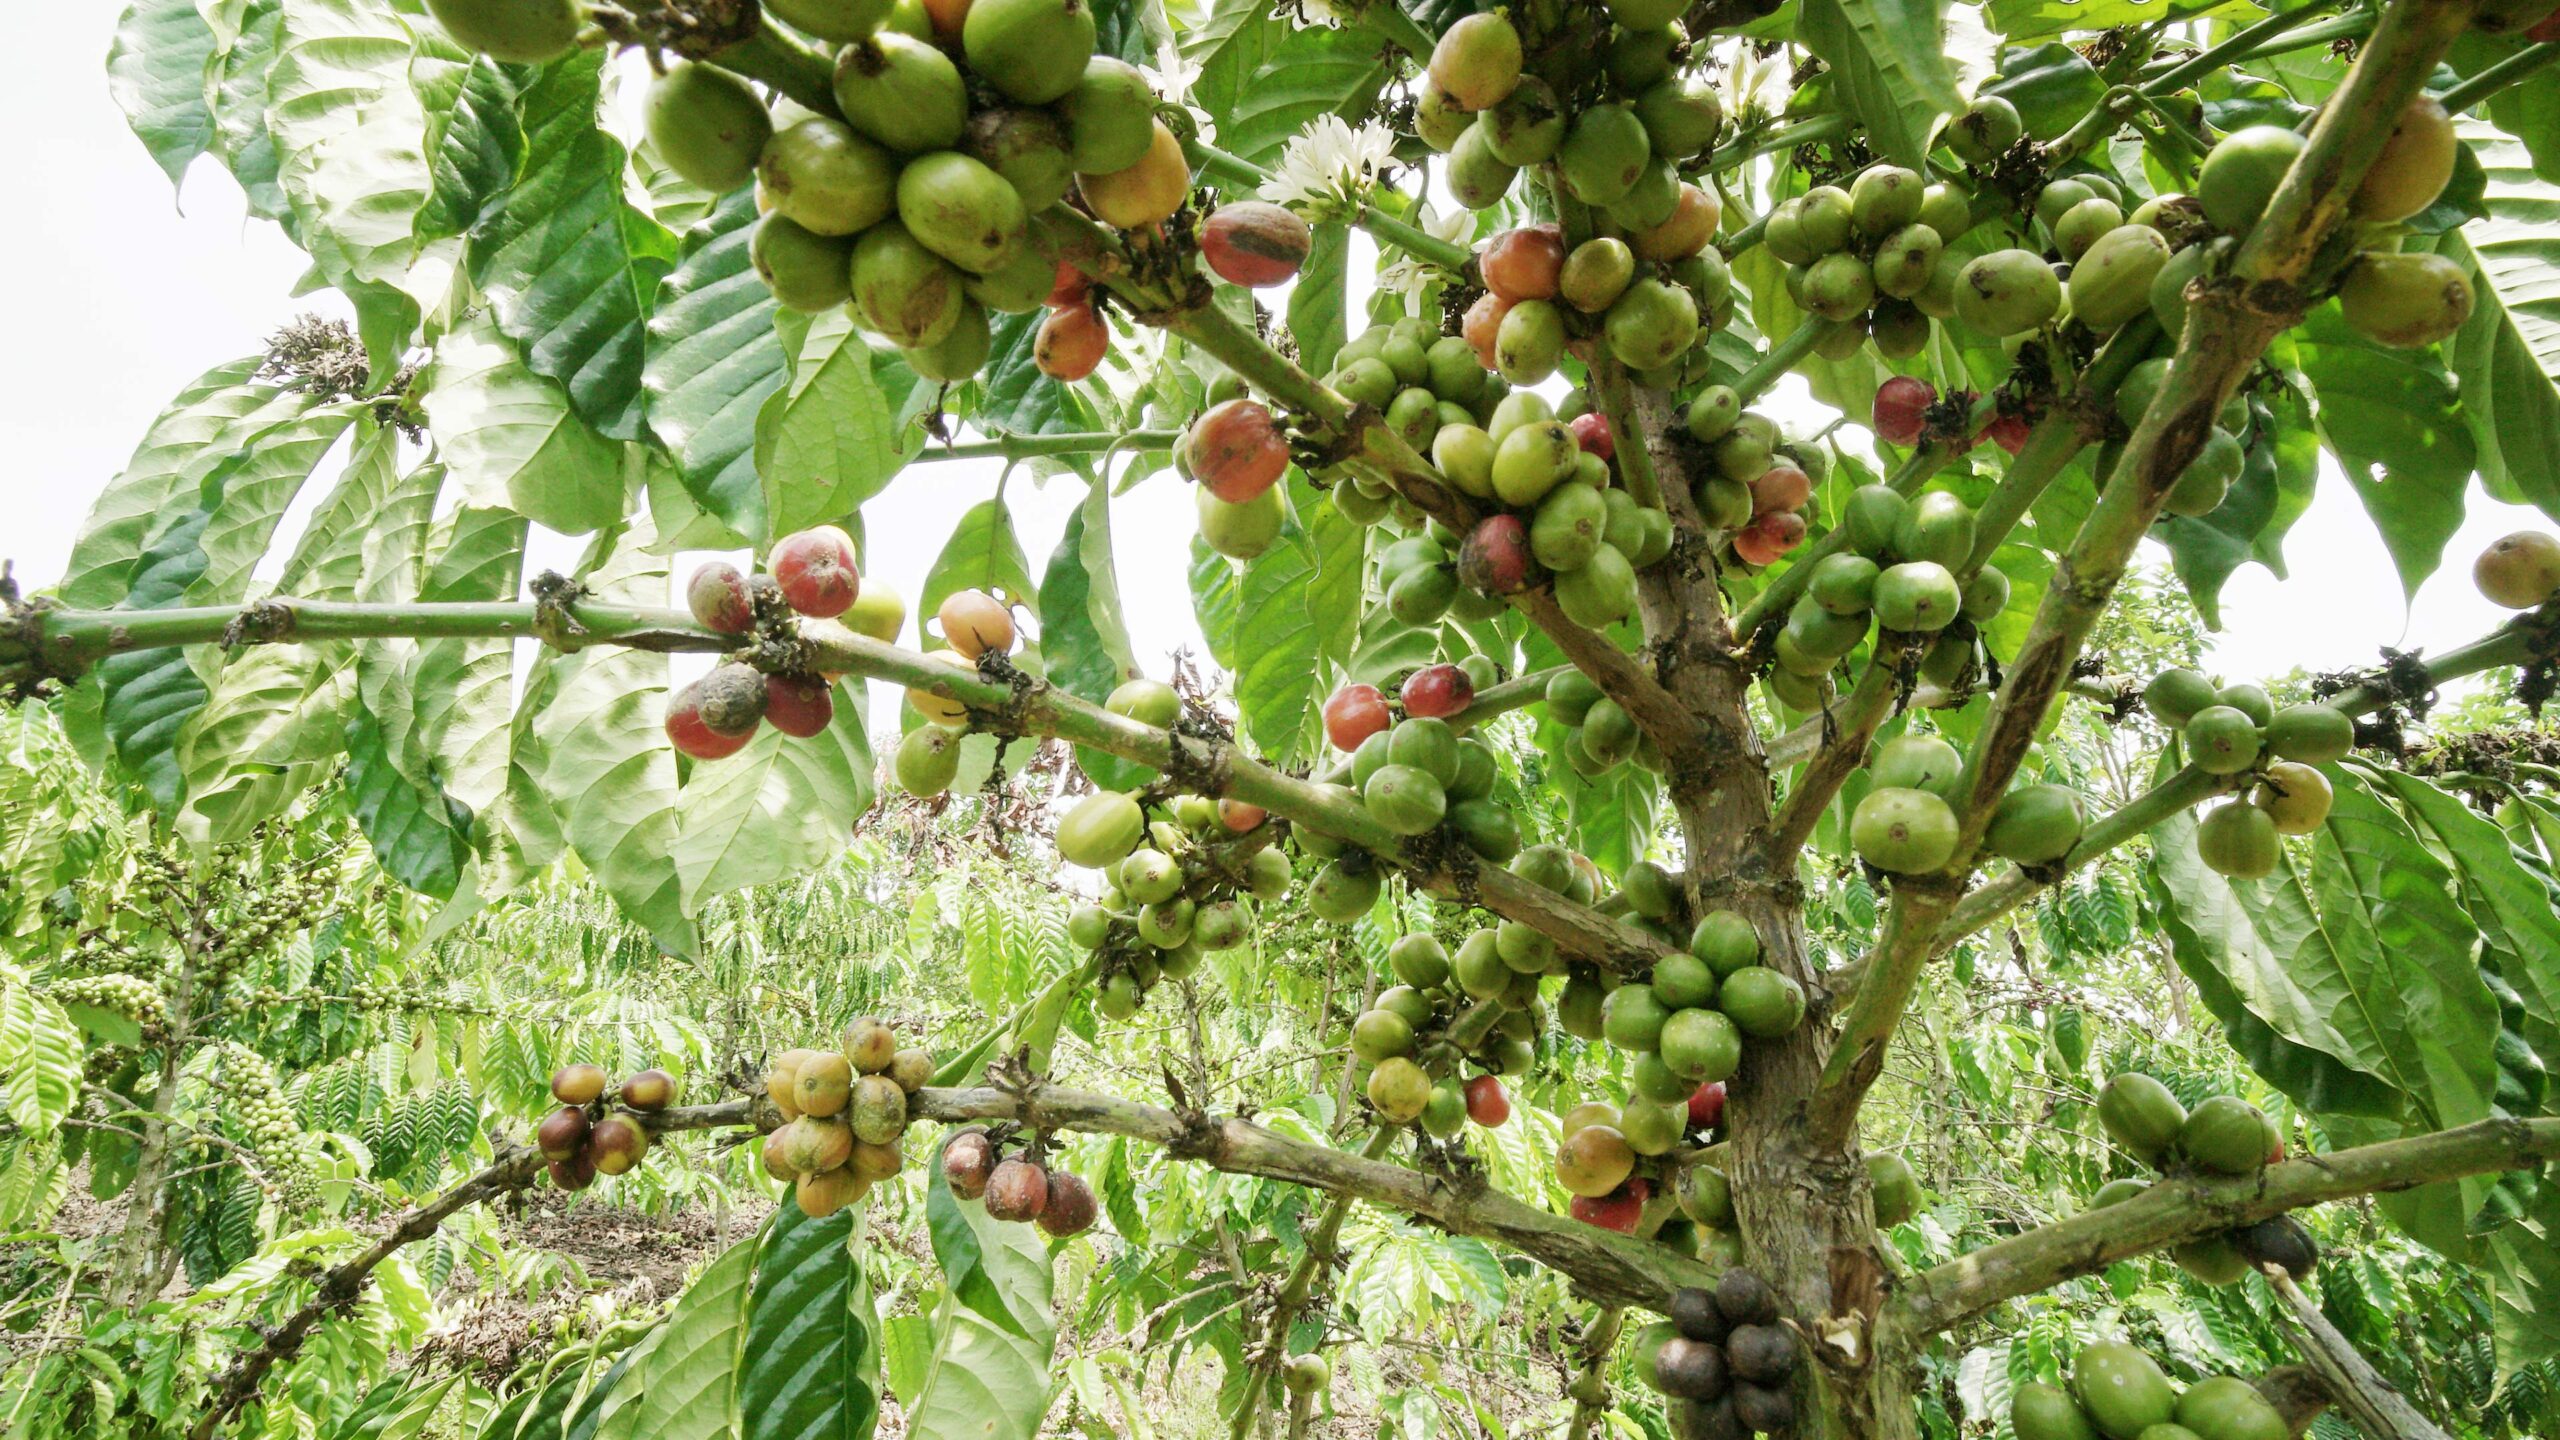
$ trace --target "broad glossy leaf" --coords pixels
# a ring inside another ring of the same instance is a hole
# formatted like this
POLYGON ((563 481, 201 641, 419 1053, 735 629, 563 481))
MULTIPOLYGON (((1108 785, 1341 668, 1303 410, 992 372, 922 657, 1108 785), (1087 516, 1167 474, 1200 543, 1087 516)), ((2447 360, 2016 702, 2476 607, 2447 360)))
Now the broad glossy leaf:
POLYGON ((1347 339, 1347 272, 1350 233, 1347 227, 1327 226, 1315 231, 1313 244, 1295 280, 1287 302, 1287 329, 1297 348, 1300 365, 1310 373, 1321 376, 1330 369, 1339 350, 1347 339))
POLYGON ((713 1440, 736 1433, 738 1417, 736 1390, 743 1341, 748 1331, 750 1283, 760 1238, 751 1236, 732 1245, 687 1287, 662 1324, 655 1345, 630 1378, 641 1395, 633 1433, 649 1440, 713 1440))
MULTIPOLYGON (((1070 519, 1042 577, 1041 646, 1049 680, 1070 694, 1099 704, 1121 683, 1142 673, 1132 657, 1120 603, 1111 547, 1109 491, 1096 483, 1070 519)), ((1153 771, 1105 752, 1077 747, 1077 764, 1104 789, 1127 790, 1145 784, 1153 771)))
POLYGON ((804 739, 787 736, 769 725, 760 727, 746 748, 730 757, 693 766, 682 792, 679 828, 672 853, 688 914, 697 914, 713 898, 744 887, 813 872, 845 847, 855 825, 873 803, 875 766, 864 729, 865 687, 858 682, 835 684, 833 722, 824 733, 804 739))
POLYGON ((572 409, 559 384, 525 367, 490 318, 483 314, 442 338, 418 392, 440 454, 467 503, 483 507, 506 506, 548 528, 568 534, 586 534, 618 520, 624 513, 626 474, 621 446, 595 432, 572 409))
MULTIPOLYGON (((178 754, 186 777, 187 817, 214 841, 240 838, 254 825, 284 811, 303 790, 325 778, 344 746, 351 693, 344 668, 355 647, 342 644, 256 646, 225 657, 201 656, 211 693, 180 739, 178 754)), ((277 579, 277 593, 305 599, 356 600, 365 565, 396 480, 396 433, 367 426, 369 433, 314 513, 277 579)))
POLYGON ((2560 1046, 2560 919, 2543 879, 2519 863, 2508 834, 2459 798, 2418 776, 2383 769, 2376 774, 2395 799, 2433 835, 2453 864, 2467 913, 2478 926, 2486 948, 2497 957, 2499 974, 2525 998, 2527 1036, 2540 1051, 2560 1046))
MULTIPOLYGON (((174 511, 135 565, 131 585, 119 608, 155 609, 178 605, 220 605, 245 598, 250 568, 261 556, 284 509, 352 417, 352 406, 340 404, 294 414, 251 437, 213 466, 196 491, 194 506, 174 511)), ((184 769, 177 747, 184 729, 210 693, 188 650, 173 648, 128 652, 110 657, 98 667, 104 689, 106 727, 120 761, 137 775, 160 809, 174 813, 185 796, 184 769)))
POLYGON ((375 861, 394 879, 413 890, 442 899, 451 898, 470 850, 465 836, 470 812, 448 801, 440 788, 429 790, 405 775, 391 752, 383 728, 371 710, 360 701, 353 706, 347 736, 347 762, 344 781, 351 805, 375 861))
MULTIPOLYGON (((2487 118, 2507 135, 2521 141, 2531 158, 2533 171, 2541 180, 2560 184, 2560 90, 2547 82, 2547 71, 2544 82, 2510 85, 2492 97, 2486 107, 2487 118)), ((2512 39, 2469 33, 2456 41, 2446 61, 2465 80, 2517 53, 2512 39)))
POLYGON ((1242 572, 1238 564, 1208 547, 1196 534, 1191 541, 1191 563, 1188 575, 1194 613, 1210 655, 1219 666, 1233 673, 1238 667, 1237 633, 1242 591, 1242 572))
POLYGON ((2238 15, 2256 19, 2259 13, 2254 7, 2234 3, 2192 8, 2174 7, 2161 0, 1990 0, 1987 16, 1990 25, 2015 43, 2077 31, 2091 31, 2164 22, 2173 19, 2215 18, 2238 15))
MULTIPOLYGON (((221 465, 224 487, 221 501, 208 520, 200 540, 205 559, 204 569, 186 595, 188 605, 228 604, 251 594, 253 570, 263 561, 279 525, 320 462, 348 432, 363 407, 355 402, 339 402, 311 408, 248 436, 241 449, 221 465)), ((362 428, 372 433, 369 419, 362 428)))
POLYGON ((881 1357, 879 1320, 861 1261, 851 1248, 862 1208, 852 1205, 822 1220, 813 1220, 788 1200, 777 1207, 756 1264, 737 1390, 741 1440, 868 1440, 878 1419, 881 1357))
POLYGON ((764 503, 754 458, 759 412, 784 384, 786 351, 774 328, 778 308, 750 261, 749 246, 756 214, 751 192, 742 189, 725 198, 703 223, 683 235, 683 257, 661 284, 648 330, 645 381, 648 428, 675 459, 686 491, 706 510, 743 534, 763 535, 764 503))
POLYGON ((280 222, 290 236, 295 232, 290 204, 279 183, 280 158, 266 120, 268 80, 283 34, 284 0, 245 0, 235 9, 210 7, 219 47, 205 77, 213 127, 211 146, 243 189, 249 213, 280 222))
POLYGON ((646 322, 660 282, 677 258, 675 240, 655 219, 629 205, 624 192, 625 148, 597 125, 603 56, 598 51, 582 51, 544 67, 522 94, 526 154, 521 176, 470 234, 471 275, 494 305, 500 326, 531 369, 560 383, 577 413, 599 432, 615 440, 640 438, 646 322))
POLYGON ((133 130, 174 185, 182 180, 189 164, 210 146, 213 119, 206 103, 206 74, 219 49, 219 38, 190 0, 135 0, 120 16, 107 62, 109 90, 133 130))
MULTIPOLYGON (((103 658, 95 669, 102 689, 105 729, 120 763, 134 775, 160 811, 173 813, 183 799, 183 774, 176 748, 180 734, 209 693, 182 648, 128 651, 103 658)), ((222 496, 220 467, 191 507, 174 514, 137 561, 130 588, 118 608, 149 610, 178 605, 205 567, 201 536, 222 496)))
POLYGON ((1259 6, 1250 17, 1239 17, 1232 33, 1209 53, 1192 89, 1192 100, 1215 115, 1218 146, 1262 166, 1276 162, 1288 140, 1321 115, 1334 114, 1356 123, 1375 100, 1389 73, 1378 37, 1362 28, 1299 27, 1282 11, 1259 6))
POLYGON ((293 211, 297 239, 310 254, 318 273, 357 302, 360 332, 378 374, 391 367, 416 330, 423 306, 437 298, 442 278, 432 273, 411 274, 419 253, 415 219, 433 184, 424 147, 427 131, 426 111, 408 76, 415 43, 407 26, 387 10, 355 0, 286 0, 282 44, 268 80, 268 121, 279 158, 279 183, 293 211))
POLYGON ((2283 945, 2311 924, 2289 868, 2271 881, 2233 883, 2206 868, 2195 853, 2195 821, 2182 814, 2154 829, 2149 877, 2173 955, 2240 1055, 2262 1077, 2313 1114, 2396 1115, 2404 1105, 2359 1009, 2340 1014, 2331 999, 2342 980, 2337 958, 2313 946, 2298 976, 2283 945))
POLYGON ((975 1238, 982 1269, 1008 1314, 1019 1322, 1019 1332, 997 1324, 946 1291, 934 1309, 931 1356, 913 1393, 904 1397, 909 1434, 917 1440, 1031 1440, 1037 1435, 1050 1400, 1049 1366, 1055 1338, 1050 1266, 1045 1246, 1035 1227, 991 1221, 978 1201, 953 1200, 952 1205, 975 1238))
POLYGON ((1940 0, 1805 0, 1799 11, 1798 41, 1829 66, 1834 96, 1859 126, 1870 147, 1883 158, 1912 168, 1920 165, 1931 129, 1942 117, 1962 110, 1964 101, 1948 40, 1947 16, 1940 0))
MULTIPOLYGON (((969 588, 987 591, 1007 603, 1020 603, 1037 611, 1040 596, 1006 504, 1000 494, 965 511, 927 575, 916 614, 928 618, 950 595, 969 588)), ((928 634, 922 636, 927 649, 946 648, 940 637, 928 634)))
POLYGON ((2477 126, 2467 128, 2470 148, 2488 170, 2489 217, 2438 239, 2438 251, 2472 269, 2475 304, 2467 323, 2446 346, 2478 457, 2481 479, 2494 495, 2560 516, 2560 474, 2552 460, 2560 451, 2560 193, 2532 175, 2524 147, 2477 126))
POLYGON ((254 356, 215 367, 182 389, 150 427, 119 475, 99 493, 73 544, 56 594, 74 608, 104 608, 122 600, 141 549, 179 501, 192 502, 203 477, 248 436, 308 407, 308 397, 251 379, 260 362, 254 356))
POLYGON ((2066 132, 2096 105, 2108 88, 2105 79, 2077 50, 2056 41, 2028 48, 2010 48, 2003 53, 2000 66, 2001 78, 1985 90, 2010 101, 2018 110, 2028 136, 2047 142, 2066 132))
POLYGON ((1348 518, 1329 502, 1294 465, 1284 476, 1293 510, 1310 543, 1317 570, 1303 598, 1315 626, 1318 653, 1326 663, 1337 668, 1348 661, 1359 625, 1360 597, 1367 570, 1369 528, 1348 518))
MULTIPOLYGON (((413 722, 420 746, 434 757, 435 773, 447 794, 477 812, 494 804, 505 790, 513 696, 513 644, 440 638, 421 643, 412 666, 410 690, 416 698, 413 722)), ((511 511, 463 506, 441 517, 419 599, 432 602, 509 600, 518 594, 527 522, 511 511)))
MULTIPOLYGON (((676 758, 663 730, 669 669, 664 655, 617 647, 599 647, 564 656, 545 650, 536 658, 527 696, 538 683, 543 706, 539 721, 542 761, 532 776, 561 813, 565 838, 624 910, 672 953, 689 954, 697 944, 672 852, 681 829, 676 758)), ((599 533, 576 577, 601 599, 663 605, 668 583, 668 562, 648 552, 652 536, 645 520, 636 519, 599 533)))
POLYGON ((421 240, 463 236, 479 219, 491 201, 512 186, 525 151, 525 137, 518 109, 518 78, 509 68, 477 55, 458 65, 430 57, 422 49, 412 73, 428 104, 429 128, 425 146, 432 188, 416 219, 416 232, 421 240))
POLYGON ((1232 645, 1237 662, 1232 681, 1244 731, 1264 757, 1283 765, 1308 756, 1323 676, 1320 661, 1335 616, 1319 617, 1308 602, 1309 590, 1319 573, 1320 558, 1309 530, 1293 518, 1270 549, 1243 565, 1232 645))
POLYGON ((841 309, 808 324, 788 388, 767 398, 756 420, 754 472, 761 479, 762 507, 770 534, 778 537, 822 522, 839 521, 883 489, 914 451, 901 442, 897 399, 884 392, 877 374, 878 354, 841 309))
POLYGON ((2486 1115, 2494 1074, 2495 1009, 2469 950, 2475 929, 2447 893, 2450 876, 2400 819, 2348 772, 2330 768, 2337 803, 2307 858, 2296 847, 2272 879, 2232 883, 2210 874, 2193 855, 2193 823, 2183 815, 2155 831, 2154 868, 2180 961, 2253 1064, 2306 1108, 2376 1115, 2342 1076, 2322 1073, 2299 1052, 2316 1052, 2396 1090, 2411 1119, 2438 1129, 2486 1115), (2287 1046, 2269 1046, 2266 1035, 2224 1011, 2235 1000, 2287 1046))
POLYGON ((2434 351, 2386 350, 2349 330, 2333 305, 2312 311, 2298 335, 2301 369, 2316 395, 2315 418, 2321 435, 2365 504, 2394 560, 2406 594, 2411 594, 2438 567, 2445 543, 2460 526, 2476 451, 2448 374, 2434 351))
POLYGON ((2163 516, 2152 533, 2169 548, 2176 572, 2209 629, 2221 628, 2218 599, 2221 586, 2242 563, 2255 558, 2282 579, 2281 537, 2309 506, 2317 478, 2318 444, 2299 396, 2284 391, 2273 397, 2274 405, 2253 401, 2254 423, 2242 471, 2219 507, 2202 517, 2163 516))

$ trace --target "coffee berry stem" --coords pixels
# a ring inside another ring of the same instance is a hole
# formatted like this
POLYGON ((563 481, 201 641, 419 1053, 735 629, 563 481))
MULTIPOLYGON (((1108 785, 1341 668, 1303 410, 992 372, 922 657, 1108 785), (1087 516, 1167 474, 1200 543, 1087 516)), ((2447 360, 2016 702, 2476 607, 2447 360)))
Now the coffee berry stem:
POLYGON ((2311 0, 2303 5, 2271 15, 2237 31, 2221 41, 2145 80, 2141 89, 2152 95, 2165 95, 2186 87, 2221 66, 2265 52, 2259 47, 2337 8, 2338 0, 2311 0))
POLYGON ((914 463, 998 458, 1010 462, 1054 456, 1167 449, 1180 439, 1182 431, 1167 429, 1143 429, 1123 432, 1065 432, 1049 434, 1020 434, 997 431, 985 439, 928 446, 914 458, 914 463))
POLYGON ((2523 48, 2437 97, 2447 113, 2459 114, 2555 64, 2560 64, 2560 41, 2546 41, 2523 48))

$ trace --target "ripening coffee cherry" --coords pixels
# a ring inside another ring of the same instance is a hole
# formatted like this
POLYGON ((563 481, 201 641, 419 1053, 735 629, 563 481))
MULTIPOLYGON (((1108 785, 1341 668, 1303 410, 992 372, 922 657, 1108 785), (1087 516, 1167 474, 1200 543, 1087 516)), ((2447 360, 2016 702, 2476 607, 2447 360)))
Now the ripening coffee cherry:
POLYGON ((2544 532, 2518 531, 2493 542, 2476 558, 2474 570, 2475 586, 2484 597, 2504 608, 2520 610, 2535 608, 2560 593, 2560 539, 2544 532))
POLYGON ((824 732, 833 720, 832 687, 821 676, 766 675, 766 697, 765 718, 781 733, 798 738, 810 738, 824 732))
POLYGON ((946 642, 959 654, 973 661, 991 651, 998 654, 1010 653, 1016 639, 1016 628, 1009 608, 985 591, 965 590, 946 598, 936 612, 946 642))
POLYGON ((1214 273, 1231 283, 1248 287, 1273 286, 1294 278, 1312 246, 1312 232, 1307 222, 1282 206, 1258 200, 1231 202, 1213 211, 1201 227, 1200 244, 1201 257, 1214 273))
POLYGON ((1419 718, 1439 718, 1457 714, 1465 710, 1474 700, 1474 687, 1464 671, 1454 664, 1441 663, 1424 667, 1414 672, 1403 684, 1400 697, 1408 716, 1419 718))
POLYGON ((592 1064, 579 1063, 562 1067, 551 1076, 550 1089, 555 1099, 568 1106, 584 1106, 592 1103, 601 1096, 608 1082, 607 1074, 599 1067, 592 1064))
POLYGON ((1034 340, 1034 362, 1043 374, 1069 384, 1091 376, 1110 348, 1109 328, 1097 310, 1080 297, 1057 307, 1042 321, 1034 340))
POLYGON ((647 1113, 662 1110, 673 1100, 676 1088, 674 1078, 664 1070, 651 1068, 638 1072, 625 1081, 621 1091, 622 1102, 629 1108, 647 1113))
POLYGON ((1277 482, 1289 465, 1288 443, 1271 411, 1258 401, 1239 397, 1213 406, 1194 421, 1179 442, 1191 473, 1209 492, 1234 505, 1257 500, 1277 482))
POLYGON ((1352 752, 1373 735, 1385 731, 1393 722, 1393 716, 1381 691, 1373 685, 1356 683, 1341 687, 1325 703, 1323 713, 1328 740, 1336 749, 1346 753, 1352 752))
POLYGON ((698 567, 687 582, 687 605, 697 622, 706 628, 722 634, 745 634, 753 628, 753 608, 747 576, 733 565, 714 560, 698 567))
POLYGON ((1507 97, 1520 80, 1523 62, 1522 39, 1506 15, 1497 11, 1468 15, 1449 27, 1436 42, 1428 67, 1430 79, 1454 109, 1472 112, 1489 108, 1507 97))
POLYGON ((1896 445, 1908 446, 1917 444, 1924 428, 1926 412, 1937 400, 1935 388, 1928 381, 1909 376, 1896 376, 1879 385, 1874 404, 1874 428, 1879 438, 1896 445))
POLYGON ((766 566, 774 578, 786 603, 796 612, 818 618, 835 618, 853 606, 861 584, 854 545, 849 534, 834 525, 820 525, 785 537, 774 545, 766 566))
POLYGON ((1544 300, 1556 297, 1566 257, 1560 227, 1549 223, 1510 229, 1490 238, 1480 256, 1479 267, 1488 291, 1508 301, 1544 300))
POLYGON ((664 726, 666 734, 679 752, 692 758, 706 760, 723 758, 743 748, 752 737, 752 731, 740 734, 725 734, 712 730, 703 717, 704 681, 696 680, 677 691, 669 700, 664 726))

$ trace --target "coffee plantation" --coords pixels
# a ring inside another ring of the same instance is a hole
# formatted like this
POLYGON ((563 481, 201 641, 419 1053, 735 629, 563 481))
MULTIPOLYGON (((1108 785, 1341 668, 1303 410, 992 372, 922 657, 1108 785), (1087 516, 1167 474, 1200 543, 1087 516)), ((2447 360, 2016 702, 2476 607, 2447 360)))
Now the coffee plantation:
POLYGON ((2298 7, 1582 0, 1156 4, 1149 0, 133 0, 110 56, 111 90, 154 161, 224 169, 345 308, 187 386, 99 494, 60 574, 0 578, 0 684, 13 704, 0 908, 9 1415, 36 1434, 604 1436, 1488 1433, 2161 1440, 2554 1433, 2559 1124, 2543 1069, 2560 1033, 2560 748, 2541 719, 2560 659, 2560 537, 2527 528, 2470 557, 2501 624, 2467 643, 2316 677, 2211 674, 2196 639, 2244 559, 2274 570, 2322 475, 2358 495, 2408 594, 2438 568, 2471 489, 2560 518, 2560 19, 2549 0, 2313 0, 2298 7), (399 1364, 456 1329, 444 1280, 528 1205, 565 1218, 716 1212, 721 1243, 680 1287, 554 1329, 509 1367, 399 1364), (1121 567, 1178 570, 1213 668, 1135 653, 1121 567), (884 533, 865 503, 972 459, 1004 476, 936 533, 884 533), (1019 482, 1082 497, 1036 575, 1006 495, 1019 482), (1443 1301, 1465 1291, 1507 1360, 1466 1359, 1443 1301), (570 571, 525 573, 533 529, 583 539, 570 571), (1175 492, 1196 534, 1146 534, 1139 490, 1175 492), (865 557, 934 552, 912 606, 865 557), (877 978, 952 933, 967 963, 877 978))

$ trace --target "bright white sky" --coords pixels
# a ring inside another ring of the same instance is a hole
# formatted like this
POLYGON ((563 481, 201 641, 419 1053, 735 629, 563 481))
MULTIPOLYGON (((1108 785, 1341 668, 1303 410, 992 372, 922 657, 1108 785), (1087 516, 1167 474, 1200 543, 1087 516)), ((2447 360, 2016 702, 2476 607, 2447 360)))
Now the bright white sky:
MULTIPOLYGON (((0 93, 0 132, 41 138, 20 148, 12 175, 18 222, 0 233, 0 272, 15 277, 13 343, 0 356, 0 456, 6 456, 6 520, 0 523, 0 556, 15 560, 21 585, 40 589, 57 577, 91 496, 113 475, 167 397, 207 367, 256 351, 265 336, 303 310, 343 313, 331 295, 293 297, 305 261, 269 223, 244 218, 237 189, 216 163, 201 160, 176 198, 109 99, 103 72, 116 6, 35 6, 18 17, 22 53, 60 57, 60 62, 24 67, 0 93)), ((2469 585, 2469 559, 2494 536, 2547 521, 2473 493, 2470 521, 2449 545, 2445 568, 2404 608, 2396 575, 2352 491, 2332 472, 2285 546, 2295 573, 2286 583, 2251 565, 2226 587, 2216 665, 2230 677, 2366 664, 2383 644, 2437 651, 2480 634, 2500 617, 2469 585)), ((1138 660, 1152 670, 1178 645, 1202 654, 1185 584, 1193 506, 1178 480, 1160 475, 1114 506, 1120 582, 1138 660)), ((971 463, 914 468, 866 509, 871 568, 912 600, 954 517, 994 491, 996 466, 971 463)), ((1082 489, 1071 481, 1039 490, 1024 473, 1010 487, 1014 512, 1036 576, 1082 489)), ((556 536, 538 536, 530 569, 567 564, 576 547, 556 536)))

